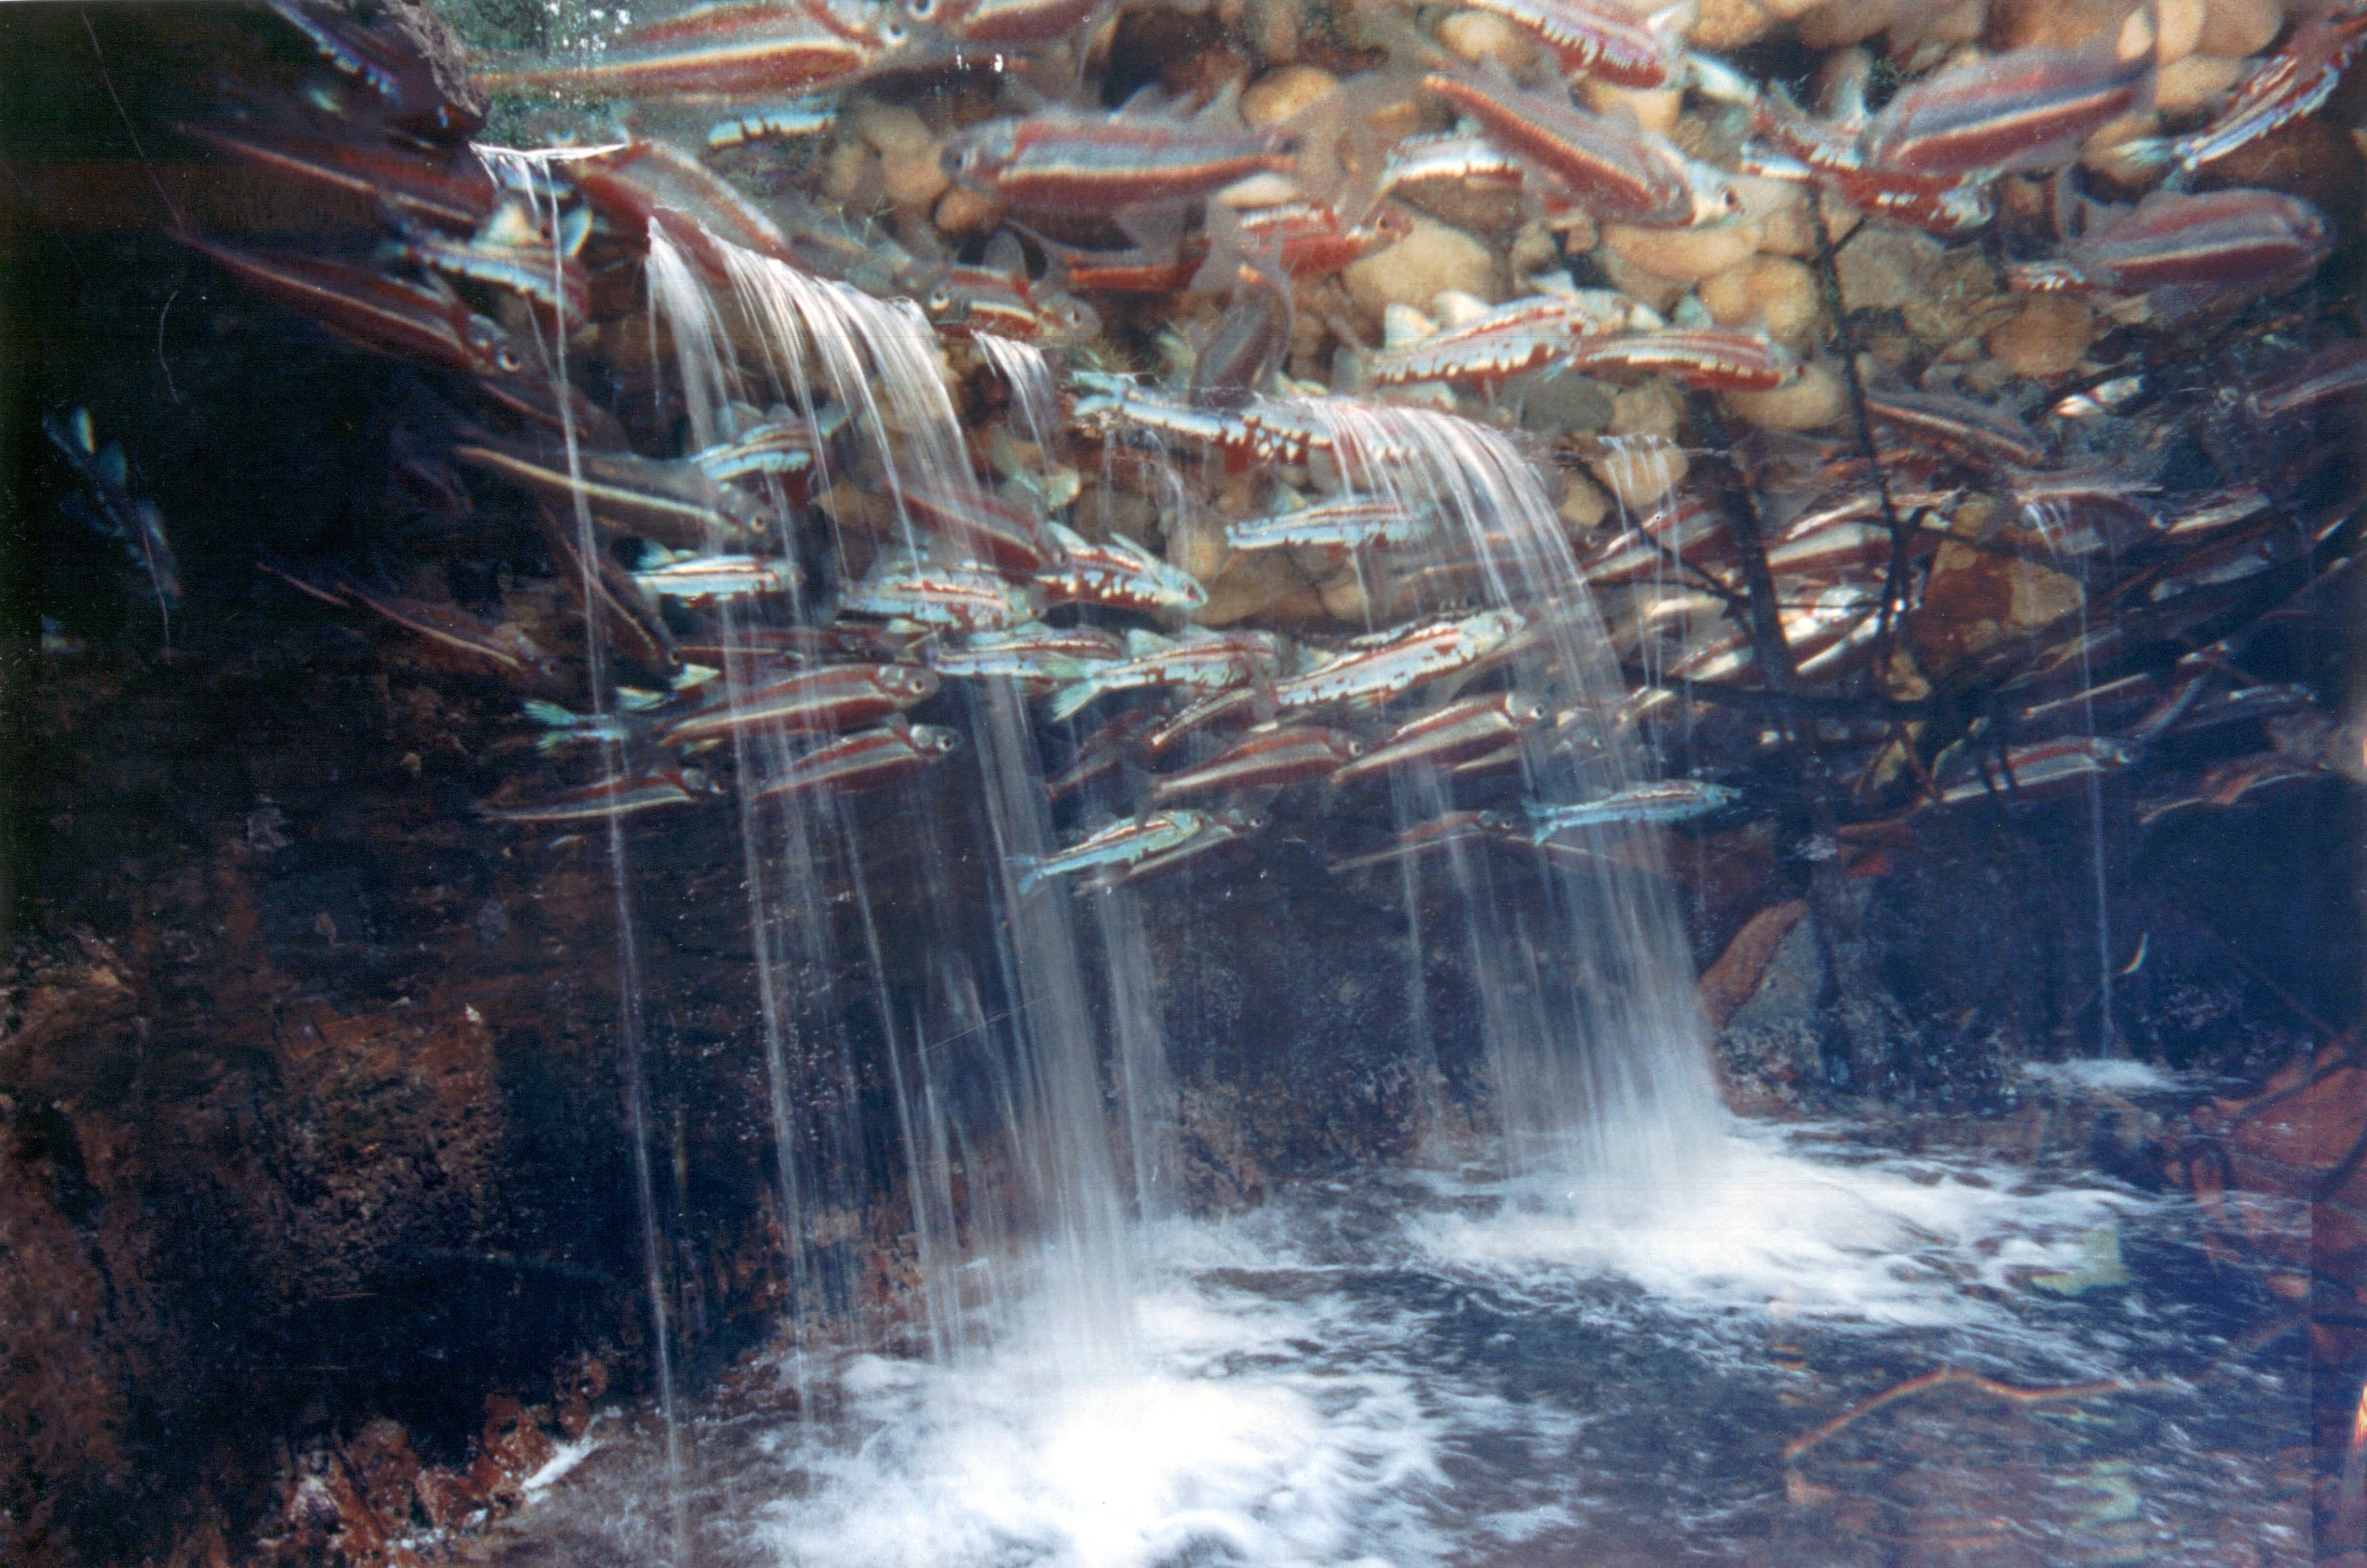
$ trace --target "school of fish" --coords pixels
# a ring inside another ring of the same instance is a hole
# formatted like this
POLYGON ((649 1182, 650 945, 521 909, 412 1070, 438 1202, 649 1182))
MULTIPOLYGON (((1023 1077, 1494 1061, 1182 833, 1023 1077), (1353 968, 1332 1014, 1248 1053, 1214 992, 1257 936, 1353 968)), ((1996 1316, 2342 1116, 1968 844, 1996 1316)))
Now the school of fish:
MULTIPOLYGON (((1417 774, 1440 782, 1435 813, 1383 839, 1358 826, 1320 846, 1343 873, 1472 845, 1579 844, 1597 824, 1675 824, 1747 810, 1788 757, 1813 752, 1849 825, 2131 778, 2148 824, 2331 772, 2367 782, 2367 723, 2345 710, 2319 627, 2356 608, 2367 345, 2361 340, 2358 96, 2337 90, 2367 38, 2363 0, 1773 6, 1705 0, 1650 14, 1608 0, 1116 6, 1108 0, 707 0, 564 48, 483 57, 478 81, 511 126, 601 136, 545 155, 502 154, 397 32, 300 0, 268 10, 313 53, 297 91, 246 88, 181 131, 203 153, 308 191, 369 194, 386 215, 377 253, 310 256, 232 233, 178 236, 236 285, 436 381, 466 414, 441 451, 406 460, 515 530, 609 648, 606 691, 508 619, 384 592, 352 562, 257 562, 321 614, 373 614, 515 685, 535 767, 481 810, 519 825, 864 793, 941 771, 967 750, 951 687, 1003 682, 1034 706, 1070 843, 1021 869, 1022 886, 1109 887, 1253 844, 1276 804, 1305 816, 1417 774), (968 443, 957 483, 882 475, 845 448, 860 388, 792 406, 749 389, 713 440, 693 439, 651 364, 650 258, 661 245, 721 289, 744 254, 891 302, 926 321, 968 443), (1614 714, 1558 712, 1522 687, 1559 606, 1485 593, 1485 552, 1423 498, 1359 487, 1333 454, 1312 398, 1442 411, 1507 435, 1544 480, 1630 689, 1614 714), (1582 801, 1528 799, 1530 766, 1594 724, 1633 733, 1666 777, 1582 801)), ((153 598, 177 601, 164 526, 79 410, 51 434, 153 598)))

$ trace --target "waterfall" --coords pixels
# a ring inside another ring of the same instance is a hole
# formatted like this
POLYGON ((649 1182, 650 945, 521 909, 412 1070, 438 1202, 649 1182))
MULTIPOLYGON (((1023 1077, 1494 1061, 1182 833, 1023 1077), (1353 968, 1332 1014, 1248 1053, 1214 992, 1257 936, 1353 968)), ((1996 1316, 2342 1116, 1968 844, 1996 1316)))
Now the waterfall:
MULTIPOLYGON (((1007 867, 1054 846, 1035 733, 1023 701, 997 686, 964 704, 977 782, 967 820, 921 823, 907 843, 924 897, 920 926, 883 937, 854 804, 835 796, 742 801, 742 831, 792 1278, 831 1306, 853 1305, 848 1281, 820 1279, 796 1230, 814 1211, 857 1208, 863 1196, 851 1188, 866 1137, 851 1044, 842 1029, 824 1053, 839 1092, 822 1116, 799 1116, 790 1102, 814 1052, 799 1049, 788 977, 839 975, 845 937, 830 886, 847 887, 889 1066, 928 1342, 939 1356, 958 1356, 975 1340, 965 1315, 1045 1334, 1062 1365, 1082 1373, 1127 1342, 1130 1244, 1103 1106, 1092 994, 1073 913, 1063 897, 1022 896, 1007 867), (931 998, 914 1009, 897 1002, 889 971, 906 967, 911 949, 935 956, 931 998), (983 857, 991 910, 965 908, 948 893, 983 857), (997 1191, 990 1175, 1007 1166, 1014 1191, 997 1191), (985 1266, 982 1293, 961 1254, 985 1266), (983 944, 992 954, 981 971, 968 956, 983 944)), ((731 389, 761 384, 810 422, 825 405, 844 410, 904 549, 923 544, 901 499, 910 486, 957 496, 979 494, 929 324, 908 301, 886 301, 709 238, 725 277, 714 286, 654 227, 650 272, 653 330, 670 341, 697 440, 727 429, 731 389)), ((744 780, 782 770, 798 738, 778 727, 735 726, 735 767, 744 780)), ((1132 1012, 1133 1077, 1147 1085, 1164 1073, 1133 996, 1116 1002, 1132 1012)), ((737 702, 752 676, 752 661, 733 660, 724 677, 737 702)), ((815 494, 829 490, 828 455, 817 443, 815 494)), ((1155 1135, 1138 1138, 1138 1170, 1155 1135)), ((778 514, 785 547, 796 520, 778 514)), ((842 538, 837 568, 852 564, 842 538)))
MULTIPOLYGON (((1525 857, 1547 897, 1529 906, 1511 897, 1485 857, 1458 845, 1449 849, 1449 876, 1478 993, 1505 1165, 1561 1201, 1626 1203, 1675 1185, 1716 1155, 1725 1121, 1709 1072, 1707 1045, 1692 1001, 1690 963, 1657 838, 1650 830, 1619 825, 1564 835, 1525 857)), ((1523 748, 1524 793, 1547 803, 1610 794, 1646 777, 1629 729, 1616 721, 1625 687, 1565 531, 1535 470, 1501 433, 1435 411, 1319 398, 1297 411, 1326 434, 1345 489, 1428 510, 1447 527, 1434 552, 1475 565, 1487 604, 1524 613, 1535 640, 1513 662, 1513 685, 1544 699, 1557 717, 1549 744, 1523 748)), ((1445 806, 1443 781, 1423 768, 1398 781, 1395 803, 1401 824, 1435 817, 1445 806)))

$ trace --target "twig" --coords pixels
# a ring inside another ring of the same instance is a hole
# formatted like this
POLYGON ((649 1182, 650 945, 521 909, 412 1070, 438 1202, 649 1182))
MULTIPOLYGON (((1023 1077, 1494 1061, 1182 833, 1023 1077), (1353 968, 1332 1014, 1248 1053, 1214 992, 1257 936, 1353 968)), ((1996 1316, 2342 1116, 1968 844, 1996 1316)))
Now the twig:
POLYGON ((1848 329, 1837 267, 1838 249, 1831 235, 1820 182, 1810 187, 1811 210, 1815 218, 1820 285, 1832 317, 1834 340, 1852 414, 1852 422, 1862 458, 1865 461, 1892 543, 1874 644, 1875 678, 1886 680, 1897 615, 1903 610, 1908 564, 1908 527, 1898 515, 1873 436, 1852 335, 1848 329))
POLYGON ((2026 1389, 1957 1369, 1941 1369, 1904 1381, 1836 1415, 1811 1431, 1786 1443, 1782 1453, 1787 1464, 1858 1419, 1899 1400, 1942 1386, 1965 1385, 2001 1399, 2024 1404, 2098 1397, 2104 1394, 2139 1392, 2162 1385, 2156 1381, 2134 1382, 2116 1380, 2026 1389))

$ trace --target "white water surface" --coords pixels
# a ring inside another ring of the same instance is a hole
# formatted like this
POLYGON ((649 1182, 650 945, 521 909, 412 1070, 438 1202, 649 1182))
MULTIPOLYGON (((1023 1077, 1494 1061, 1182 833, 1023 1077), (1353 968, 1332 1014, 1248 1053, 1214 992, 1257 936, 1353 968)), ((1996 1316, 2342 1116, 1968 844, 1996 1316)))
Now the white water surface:
MULTIPOLYGON (((1433 1172, 1291 1191, 1257 1213, 1146 1227, 1130 1359, 1081 1379, 1073 1354, 1022 1331, 952 1366, 852 1353, 797 1379, 830 1392, 809 1420, 747 1411, 695 1422, 697 1562, 786 1568, 1368 1568, 1375 1564, 1719 1562, 1789 1517, 1775 1449, 1784 1437, 1900 1377, 1947 1365, 2025 1385, 2157 1376, 2209 1358, 2191 1302, 2146 1279, 2146 1248, 2183 1223, 2183 1202, 1966 1155, 1887 1153, 1848 1140, 1840 1129, 1744 1124, 1727 1138, 1715 1169, 1652 1194, 1584 1194, 1433 1172), (2135 1280, 2071 1299, 2033 1281, 2078 1269, 2099 1234, 2129 1239, 2135 1280)), ((2266 1381, 2193 1392, 2191 1407, 2141 1438, 2146 1497, 2165 1530, 2189 1528, 2174 1509, 2229 1506, 2226 1455, 2179 1432, 2223 1415, 2234 1392, 2279 1412, 2266 1381)), ((543 1495, 563 1509, 625 1519, 648 1504, 655 1471, 601 1453, 543 1495)), ((1781 1564, 1874 1561, 1793 1551, 1750 1560, 1781 1564)), ((1964 1412, 1942 1398, 1922 1412, 1944 1423, 1964 1412)), ((587 1561, 579 1540, 552 1560, 587 1561)))

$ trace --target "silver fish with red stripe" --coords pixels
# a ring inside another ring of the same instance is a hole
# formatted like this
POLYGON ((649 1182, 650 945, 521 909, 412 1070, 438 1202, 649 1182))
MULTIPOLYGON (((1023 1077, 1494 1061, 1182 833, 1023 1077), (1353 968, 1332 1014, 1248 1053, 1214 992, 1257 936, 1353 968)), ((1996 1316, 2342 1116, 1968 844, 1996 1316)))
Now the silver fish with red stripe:
POLYGON ((1518 611, 1500 610, 1402 629, 1365 647, 1353 648, 1274 685, 1275 702, 1283 710, 1336 703, 1378 704, 1435 679, 1473 668, 1525 629, 1528 619, 1518 611))
POLYGON ((846 736, 796 758, 784 772, 762 782, 750 795, 753 800, 770 800, 818 793, 845 793, 878 788, 912 775, 960 750, 960 733, 939 726, 910 723, 900 719, 878 727, 846 736))
POLYGON ((1333 777, 1335 783, 1345 783, 1387 770, 1417 766, 1453 767, 1518 747, 1520 740, 1542 722, 1546 711, 1542 702, 1516 691, 1466 698, 1405 722, 1360 758, 1344 765, 1333 777))
POLYGON ((1289 131, 1234 129, 1133 113, 1099 114, 1055 107, 1027 117, 994 120, 969 128, 946 141, 941 154, 946 174, 965 187, 1032 210, 1106 215, 1136 206, 1195 199, 1257 172, 1288 173, 1292 166, 1298 139, 1289 131))
POLYGON ((934 670, 908 665, 829 665, 798 673, 760 685, 730 700, 716 701, 678 718, 657 735, 662 744, 678 745, 777 725, 792 732, 829 732, 873 722, 926 699, 939 689, 939 677, 934 670))
POLYGON ((1343 732, 1317 726, 1290 726, 1253 730, 1202 766, 1160 779, 1153 788, 1152 800, 1161 804, 1193 794, 1217 790, 1283 787, 1312 781, 1331 776, 1363 752, 1362 745, 1343 732))

